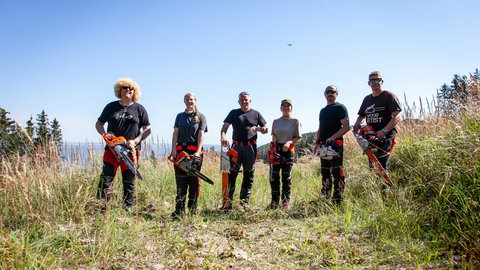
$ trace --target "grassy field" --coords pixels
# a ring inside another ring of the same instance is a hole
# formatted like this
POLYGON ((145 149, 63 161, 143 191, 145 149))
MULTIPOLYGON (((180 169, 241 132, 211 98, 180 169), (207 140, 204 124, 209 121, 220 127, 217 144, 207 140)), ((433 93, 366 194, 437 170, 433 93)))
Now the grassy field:
POLYGON ((216 181, 214 187, 202 182, 198 213, 174 222, 169 216, 174 209, 175 185, 172 164, 163 157, 140 159, 140 168, 145 180, 137 182, 135 213, 126 213, 121 206, 121 180, 117 177, 114 184, 114 195, 108 211, 103 215, 99 213, 100 203, 94 198, 101 168, 101 155, 93 151, 83 160, 69 164, 59 163, 56 156, 39 151, 28 157, 15 157, 1 160, 0 191, 1 216, 0 223, 0 269, 474 269, 480 267, 480 217, 480 152, 479 147, 480 115, 474 110, 456 119, 431 118, 420 121, 403 121, 399 129, 398 143, 392 157, 390 175, 396 185, 390 192, 387 199, 382 198, 380 190, 381 181, 368 169, 367 160, 358 147, 351 133, 346 137, 345 171, 346 175, 345 201, 340 207, 320 199, 321 180, 318 174, 319 160, 312 157, 303 157, 294 165, 291 209, 265 210, 271 199, 267 165, 258 161, 250 208, 246 212, 232 211, 227 213, 216 209, 221 203, 221 177, 218 153, 207 152, 202 172, 216 181))

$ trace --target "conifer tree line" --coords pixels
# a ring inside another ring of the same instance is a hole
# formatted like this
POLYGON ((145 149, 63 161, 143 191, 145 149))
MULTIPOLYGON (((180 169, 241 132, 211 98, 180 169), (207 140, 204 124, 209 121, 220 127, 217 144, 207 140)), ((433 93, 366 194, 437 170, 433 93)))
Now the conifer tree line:
POLYGON ((471 99, 479 100, 480 96, 480 90, 477 82, 480 80, 480 72, 477 68, 474 73, 470 73, 469 76, 455 74, 451 82, 451 86, 445 83, 437 90, 437 98, 438 102, 437 109, 438 116, 443 117, 451 117, 460 114, 467 104, 470 104, 471 99))
POLYGON ((34 122, 32 115, 23 128, 18 122, 9 116, 10 112, 0 107, 0 156, 9 156, 13 154, 23 155, 30 152, 34 149, 38 149, 44 147, 49 147, 53 146, 58 150, 60 150, 63 142, 62 134, 59 123, 55 117, 51 122, 44 110, 38 115, 34 122))

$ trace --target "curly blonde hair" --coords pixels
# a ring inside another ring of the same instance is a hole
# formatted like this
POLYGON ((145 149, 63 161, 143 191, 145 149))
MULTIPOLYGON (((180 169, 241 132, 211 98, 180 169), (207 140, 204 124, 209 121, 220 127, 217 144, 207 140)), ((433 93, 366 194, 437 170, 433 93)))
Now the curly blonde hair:
POLYGON ((141 95, 141 90, 138 84, 130 78, 121 78, 119 79, 118 79, 114 86, 114 92, 116 97, 120 99, 121 97, 121 91, 124 86, 130 87, 134 89, 132 99, 133 101, 137 101, 140 99, 141 95))

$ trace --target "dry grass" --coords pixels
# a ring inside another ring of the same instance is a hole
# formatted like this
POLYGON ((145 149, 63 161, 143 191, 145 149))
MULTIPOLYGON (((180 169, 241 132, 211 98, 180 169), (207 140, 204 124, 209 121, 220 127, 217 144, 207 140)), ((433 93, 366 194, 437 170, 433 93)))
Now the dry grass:
POLYGON ((105 215, 99 214, 99 204, 94 198, 101 168, 101 155, 90 146, 86 156, 73 151, 68 163, 63 163, 51 148, 25 157, 15 156, 1 160, 0 183, 1 216, 0 221, 0 269, 46 268, 65 269, 342 269, 429 269, 478 268, 479 251, 477 221, 474 216, 479 213, 478 188, 480 154, 478 134, 480 119, 478 110, 471 108, 462 118, 452 119, 425 117, 421 120, 407 120, 400 123, 397 149, 392 158, 391 176, 397 184, 387 200, 382 199, 379 180, 367 169, 367 162, 351 133, 345 137, 345 164, 346 180, 345 201, 340 208, 319 198, 321 183, 318 172, 319 160, 308 156, 303 157, 294 165, 291 209, 265 210, 270 200, 269 173, 267 164, 258 162, 250 210, 226 212, 216 210, 221 202, 221 178, 218 153, 207 152, 202 172, 217 182, 214 186, 202 183, 198 214, 173 222, 169 216, 174 207, 175 187, 172 164, 163 157, 149 159, 151 147, 139 161, 145 181, 137 181, 137 201, 135 214, 128 214, 121 209, 121 181, 117 178, 114 184, 114 195, 109 210, 105 215))

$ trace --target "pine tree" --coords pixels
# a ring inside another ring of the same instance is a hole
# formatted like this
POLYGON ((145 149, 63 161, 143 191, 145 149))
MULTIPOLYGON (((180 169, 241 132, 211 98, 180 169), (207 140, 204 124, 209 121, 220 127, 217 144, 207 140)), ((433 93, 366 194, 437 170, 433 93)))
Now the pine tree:
POLYGON ((34 139, 35 145, 40 146, 45 146, 50 141, 51 137, 50 123, 48 119, 48 115, 46 114, 44 110, 39 114, 37 114, 37 117, 35 127, 35 134, 34 139))
POLYGON ((34 133, 35 129, 35 126, 33 121, 33 117, 31 116, 29 120, 26 123, 26 127, 25 129, 27 133, 30 138, 33 138, 34 133))
POLYGON ((477 82, 479 73, 477 68, 473 75, 470 75, 470 79, 466 76, 461 76, 455 73, 450 85, 444 84, 437 90, 437 94, 438 104, 437 110, 439 114, 444 117, 451 117, 460 114, 465 108, 466 104, 469 104, 471 98, 478 98, 479 95, 478 90, 478 84, 477 82))
POLYGON ((51 139, 55 144, 59 150, 62 144, 62 133, 60 127, 60 125, 56 118, 53 119, 51 126, 51 139))
POLYGON ((8 116, 9 112, 2 108, 0 108, 0 148, 3 152, 8 147, 9 125, 10 127, 12 121, 8 116))
POLYGON ((9 112, 6 111, 2 108, 0 108, 0 149, 2 153, 8 156, 15 153, 22 155, 24 154, 27 148, 26 139, 24 135, 20 132, 16 122, 12 119, 8 117, 9 112))

